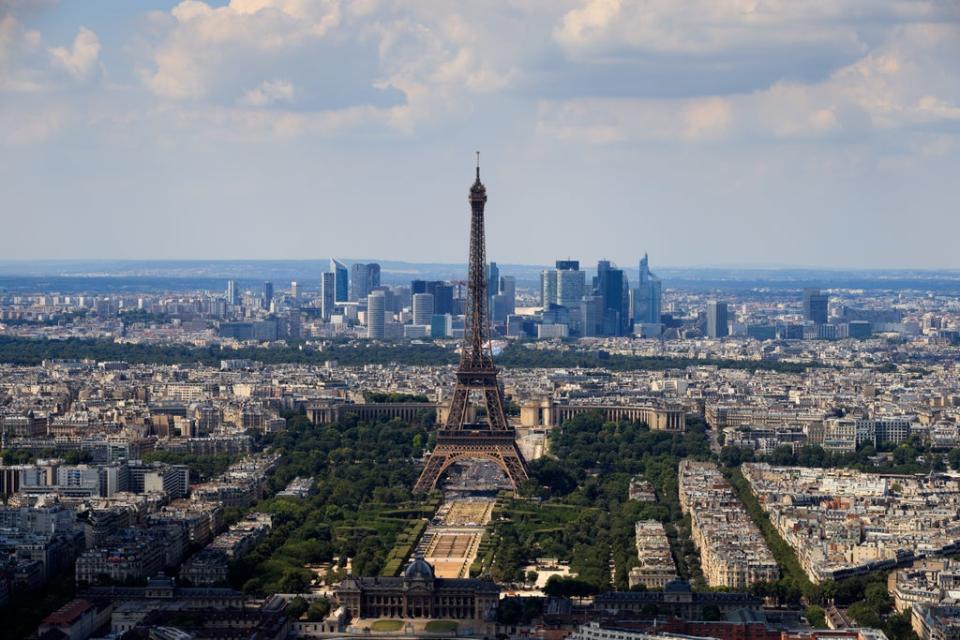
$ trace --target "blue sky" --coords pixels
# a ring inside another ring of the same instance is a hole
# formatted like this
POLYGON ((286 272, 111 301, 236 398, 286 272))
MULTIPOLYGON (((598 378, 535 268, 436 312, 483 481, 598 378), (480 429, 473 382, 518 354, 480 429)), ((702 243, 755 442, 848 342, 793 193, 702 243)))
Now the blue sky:
POLYGON ((333 255, 458 262, 466 255, 467 194, 475 149, 481 149, 488 191, 488 254, 500 262, 545 263, 568 255, 589 262, 605 257, 630 266, 647 250, 654 265, 765 264, 840 267, 960 267, 955 248, 960 222, 960 3, 868 0, 710 0, 651 0, 409 1, 365 0, 252 0, 167 2, 0 0, 0 257, 7 258, 310 258, 333 255))

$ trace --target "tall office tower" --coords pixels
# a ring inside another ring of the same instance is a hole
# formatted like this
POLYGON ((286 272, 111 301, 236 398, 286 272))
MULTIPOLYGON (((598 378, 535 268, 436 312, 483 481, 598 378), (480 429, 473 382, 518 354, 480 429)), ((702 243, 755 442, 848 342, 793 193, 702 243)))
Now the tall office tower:
POLYGON ((370 291, 370 293, 381 292, 383 293, 384 297, 385 310, 388 318, 391 318, 396 311, 396 298, 392 290, 386 286, 378 286, 370 291))
POLYGON ((431 317, 430 327, 431 326, 430 336, 434 338, 442 338, 449 337, 452 332, 452 316, 448 314, 436 314, 431 317))
POLYGON ((583 297, 580 304, 580 332, 582 336, 587 337, 599 336, 602 328, 603 306, 603 301, 601 297, 592 295, 583 297))
POLYGON ((499 289, 499 294, 504 296, 508 309, 508 314, 514 314, 516 307, 516 281, 514 276, 500 276, 499 289))
POLYGON ((626 279, 623 271, 614 267, 611 262, 604 260, 598 261, 596 294, 602 299, 603 316, 602 321, 602 335, 618 336, 627 334, 629 324, 629 320, 627 312, 626 279))
POLYGON ((728 314, 728 307, 726 302, 712 300, 707 302, 707 309, 706 313, 707 319, 707 332, 709 337, 714 338, 724 337, 729 335, 728 314))
POLYGON ((661 280, 650 271, 647 253, 640 261, 638 286, 633 291, 633 318, 635 323, 653 324, 661 322, 662 293, 661 280))
POLYGON ((385 297, 383 291, 377 291, 370 293, 367 297, 367 338, 372 339, 383 339, 385 336, 385 297))
POLYGON ((269 310, 273 299, 274 293, 274 289, 272 281, 266 281, 263 283, 262 298, 262 304, 263 308, 269 310))
POLYGON ((557 272, 554 270, 543 270, 540 275, 540 302, 542 307, 546 308, 551 304, 556 304, 557 296, 557 272))
POLYGON ((412 294, 423 293, 428 293, 434 295, 434 301, 435 313, 440 314, 454 314, 454 297, 453 293, 454 289, 453 285, 447 284, 441 281, 412 280, 411 287, 412 294))
POLYGON ((573 310, 578 308, 585 292, 585 272, 579 270, 579 261, 573 260, 562 260, 556 262, 556 298, 555 303, 573 310))
POLYGON ((358 263, 351 266, 350 272, 349 289, 349 299, 352 301, 362 301, 372 291, 380 286, 380 265, 376 263, 362 264, 364 263, 358 263))
POLYGON ((331 272, 325 272, 321 274, 320 291, 320 296, 321 316, 324 321, 329 321, 335 307, 335 292, 336 288, 335 277, 335 273, 331 272))
POLYGON ((330 272, 335 275, 335 302, 345 302, 349 300, 349 277, 347 267, 337 260, 331 258, 330 263, 330 272))
POLYGON ((226 299, 229 304, 234 306, 238 305, 240 301, 239 296, 239 291, 237 290, 236 281, 234 280, 227 280, 226 299))
POLYGON ((291 297, 296 300, 299 299, 300 294, 299 287, 297 281, 292 281, 290 289, 291 293, 291 297))
POLYGON ((454 289, 453 285, 440 282, 433 290, 435 313, 448 313, 452 315, 454 312, 454 289))
POLYGON ((805 320, 814 322, 816 324, 826 324, 828 321, 828 295, 821 293, 820 289, 808 288, 803 290, 803 314, 805 320))
POLYGON ((413 325, 429 325, 434 314, 435 306, 434 295, 427 293, 418 293, 413 295, 412 307, 413 315, 413 325))
POLYGON ((506 323, 507 316, 511 314, 510 303, 507 296, 501 293, 491 297, 489 311, 492 322, 501 326, 506 323))
POLYGON ((394 296, 394 300, 395 308, 392 310, 397 313, 401 312, 405 308, 412 308, 412 293, 409 286, 397 286, 393 288, 394 296))
POLYGON ((495 262, 490 262, 486 273, 487 285, 487 292, 492 297, 499 293, 500 272, 499 268, 495 262))

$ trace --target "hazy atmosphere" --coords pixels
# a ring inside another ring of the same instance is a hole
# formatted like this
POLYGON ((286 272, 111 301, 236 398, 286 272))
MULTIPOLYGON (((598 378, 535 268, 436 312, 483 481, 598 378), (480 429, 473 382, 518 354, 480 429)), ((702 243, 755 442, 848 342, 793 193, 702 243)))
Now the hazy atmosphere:
POLYGON ((314 259, 334 255, 428 262, 463 262, 468 215, 465 195, 473 176, 474 149, 482 151, 490 260, 541 265, 568 254, 587 262, 605 257, 631 266, 646 250, 657 265, 766 265, 957 268, 955 245, 960 229, 960 73, 960 6, 955 2, 846 1, 813 3, 725 1, 431 2, 260 0, 217 2, 0 0, 0 254, 3 258, 216 259, 314 259))

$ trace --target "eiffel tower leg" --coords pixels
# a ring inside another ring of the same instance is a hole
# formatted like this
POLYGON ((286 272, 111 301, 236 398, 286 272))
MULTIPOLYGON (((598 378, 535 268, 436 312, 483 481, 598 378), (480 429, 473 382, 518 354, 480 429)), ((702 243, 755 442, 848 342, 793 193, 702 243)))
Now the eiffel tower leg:
POLYGON ((455 389, 445 426, 448 429, 461 429, 466 419, 466 415, 469 396, 469 390, 458 383, 455 389))
POLYGON ((484 396, 488 420, 491 429, 505 430, 509 428, 505 414, 502 398, 500 392, 499 387, 488 387, 484 389, 484 396))
POLYGON ((414 493, 428 493, 435 487, 446 465, 447 461, 448 455, 444 448, 437 446, 431 454, 421 474, 414 487, 414 493))
POLYGON ((508 478, 516 489, 519 484, 529 478, 525 462, 517 445, 515 443, 513 447, 505 448, 500 451, 500 456, 503 468, 508 478))

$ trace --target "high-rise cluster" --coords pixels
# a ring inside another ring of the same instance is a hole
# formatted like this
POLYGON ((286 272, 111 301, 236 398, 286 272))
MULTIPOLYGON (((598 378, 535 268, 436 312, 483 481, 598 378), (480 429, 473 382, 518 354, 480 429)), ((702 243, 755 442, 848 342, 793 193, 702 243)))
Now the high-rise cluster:
POLYGON ((640 262, 637 286, 631 289, 626 272, 607 260, 600 260, 597 265, 596 274, 588 286, 585 272, 581 270, 579 261, 569 259, 556 261, 554 269, 544 270, 541 274, 541 304, 543 308, 543 322, 547 325, 565 325, 566 335, 593 336, 621 336, 635 334, 647 336, 658 336, 662 330, 661 318, 662 298, 661 281, 649 269, 648 257, 644 255, 640 262))

